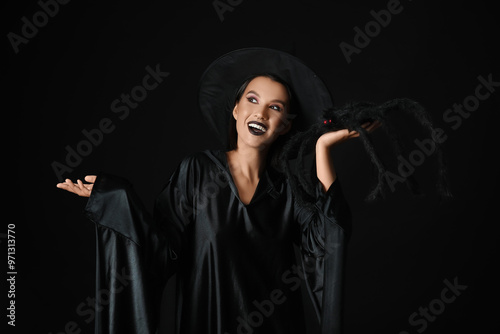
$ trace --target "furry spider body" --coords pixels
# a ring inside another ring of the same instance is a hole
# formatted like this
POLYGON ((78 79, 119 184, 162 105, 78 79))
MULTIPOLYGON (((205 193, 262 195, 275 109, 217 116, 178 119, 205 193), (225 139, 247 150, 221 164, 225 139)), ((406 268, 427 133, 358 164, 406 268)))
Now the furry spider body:
MULTIPOLYGON (((432 137, 434 127, 426 110, 418 103, 409 99, 402 98, 390 100, 382 104, 377 104, 369 102, 355 102, 349 103, 340 108, 327 109, 323 113, 323 120, 312 126, 308 130, 294 135, 285 145, 281 154, 281 167, 290 181, 293 190, 299 201, 304 204, 309 203, 314 196, 314 183, 307 173, 295 172, 291 162, 295 160, 298 170, 305 171, 305 157, 309 152, 313 152, 317 139, 326 132, 347 129, 351 131, 357 131, 365 149, 377 171, 377 183, 366 198, 370 201, 384 196, 387 186, 386 167, 377 154, 370 136, 361 125, 368 122, 379 121, 393 144, 393 151, 396 157, 402 154, 404 149, 400 135, 387 119, 395 112, 402 112, 412 116, 423 129, 432 137)), ((444 198, 451 197, 446 178, 446 169, 444 164, 442 151, 438 142, 433 139, 436 148, 434 152, 437 156, 439 167, 438 193, 444 198)), ((413 177, 409 176, 405 181, 413 193, 418 193, 418 186, 413 177)))

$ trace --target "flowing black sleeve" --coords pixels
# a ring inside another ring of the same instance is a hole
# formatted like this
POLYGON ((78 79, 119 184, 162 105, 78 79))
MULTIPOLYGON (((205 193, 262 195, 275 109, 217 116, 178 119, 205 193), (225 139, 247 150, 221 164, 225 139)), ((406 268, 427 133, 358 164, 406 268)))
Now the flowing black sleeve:
POLYGON ((195 211, 193 208, 193 190, 195 187, 196 178, 195 177, 197 168, 196 159, 194 155, 185 158, 180 164, 169 180, 169 181, 157 198, 154 211, 154 217, 159 230, 168 235, 170 258, 178 260, 182 258, 182 250, 186 243, 186 231, 190 222, 194 219, 195 211))
POLYGON ((296 212, 296 217, 301 229, 301 240, 300 245, 303 269, 306 277, 305 281, 307 290, 315 308, 322 334, 340 334, 342 329, 341 319, 342 295, 342 288, 345 244, 350 233, 351 216, 349 208, 344 198, 338 178, 325 193, 318 179, 316 191, 316 201, 313 208, 297 207, 296 212))
POLYGON ((129 182, 122 178, 102 173, 97 178, 85 210, 86 216, 96 224, 97 246, 96 274, 95 333, 117 333, 152 334, 156 332, 163 288, 166 282, 175 270, 175 264, 171 257, 169 243, 164 233, 159 230, 152 216, 148 213, 129 182))

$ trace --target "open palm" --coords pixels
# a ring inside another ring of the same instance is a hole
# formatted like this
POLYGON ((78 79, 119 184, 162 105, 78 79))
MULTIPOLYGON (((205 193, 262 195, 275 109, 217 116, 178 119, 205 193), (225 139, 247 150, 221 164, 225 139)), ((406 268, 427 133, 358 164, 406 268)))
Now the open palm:
MULTIPOLYGON (((331 147, 335 145, 345 141, 351 138, 359 137, 359 133, 356 131, 350 131, 347 129, 342 129, 340 130, 327 132, 320 137, 319 140, 325 147, 331 147)), ((362 127, 369 133, 373 132, 376 128, 377 129, 381 124, 378 120, 373 122, 368 122, 363 124, 362 127)))
POLYGON ((70 179, 66 179, 65 182, 59 183, 56 186, 61 189, 71 192, 83 197, 90 197, 91 191, 92 193, 93 186, 97 177, 96 175, 88 175, 83 179, 89 183, 85 184, 78 178, 77 183, 73 183, 70 179))

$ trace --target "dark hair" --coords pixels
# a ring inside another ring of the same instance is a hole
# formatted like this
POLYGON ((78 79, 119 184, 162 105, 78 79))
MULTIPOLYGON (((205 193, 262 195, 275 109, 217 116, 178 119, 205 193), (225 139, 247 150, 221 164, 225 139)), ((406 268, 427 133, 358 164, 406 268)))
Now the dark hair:
MULTIPOLYGON (((233 108, 239 102, 249 83, 254 79, 258 77, 265 77, 270 79, 281 84, 286 88, 288 95, 289 99, 289 103, 288 114, 293 113, 294 109, 293 96, 292 91, 288 83, 276 74, 270 73, 260 73, 258 74, 254 74, 248 77, 238 89, 235 94, 234 102, 231 108, 233 108)), ((276 168, 278 165, 276 160, 278 155, 278 151, 282 148, 287 139, 289 139, 290 135, 290 131, 286 134, 282 135, 278 137, 271 147, 269 154, 271 157, 271 161, 276 168)), ((229 145, 228 150, 232 150, 237 148, 237 138, 236 121, 233 116, 231 111, 230 115, 229 128, 228 136, 229 134, 229 139, 228 141, 229 145)))

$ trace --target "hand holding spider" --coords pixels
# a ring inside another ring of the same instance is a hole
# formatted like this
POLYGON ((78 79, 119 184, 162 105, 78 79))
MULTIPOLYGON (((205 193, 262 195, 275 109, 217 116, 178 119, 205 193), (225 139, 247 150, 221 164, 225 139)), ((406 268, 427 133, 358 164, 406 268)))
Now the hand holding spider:
MULTIPOLYGON (((335 131, 330 131, 325 133, 318 138, 316 145, 321 147, 330 148, 351 138, 359 137, 359 131, 351 131, 347 129, 342 129, 335 131)), ((371 133, 381 125, 381 121, 376 120, 372 122, 367 122, 361 125, 362 128, 366 130, 367 133, 371 133)))

